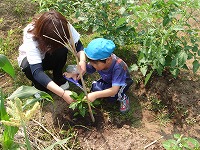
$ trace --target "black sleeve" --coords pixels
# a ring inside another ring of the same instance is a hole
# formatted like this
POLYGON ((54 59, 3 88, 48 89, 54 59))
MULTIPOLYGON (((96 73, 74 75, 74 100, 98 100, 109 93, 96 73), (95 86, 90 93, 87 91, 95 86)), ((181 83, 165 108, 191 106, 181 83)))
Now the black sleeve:
POLYGON ((39 83, 45 87, 47 87, 48 83, 53 80, 49 77, 49 76, 45 74, 43 70, 42 63, 40 63, 38 64, 30 65, 30 68, 34 79, 39 83))
POLYGON ((82 50, 84 49, 84 48, 81 41, 80 40, 76 43, 75 44, 75 45, 77 53, 82 50))

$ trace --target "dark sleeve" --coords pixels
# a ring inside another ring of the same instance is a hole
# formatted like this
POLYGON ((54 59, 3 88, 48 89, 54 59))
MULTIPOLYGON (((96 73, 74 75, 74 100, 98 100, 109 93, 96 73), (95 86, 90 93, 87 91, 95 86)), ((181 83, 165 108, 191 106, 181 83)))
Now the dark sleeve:
POLYGON ((81 41, 80 40, 76 43, 75 44, 75 45, 77 53, 82 50, 84 49, 84 48, 81 41))
POLYGON ((45 74, 43 70, 42 63, 40 63, 38 64, 30 65, 30 68, 34 79, 39 83, 45 87, 47 87, 48 83, 53 80, 49 77, 49 76, 45 74))

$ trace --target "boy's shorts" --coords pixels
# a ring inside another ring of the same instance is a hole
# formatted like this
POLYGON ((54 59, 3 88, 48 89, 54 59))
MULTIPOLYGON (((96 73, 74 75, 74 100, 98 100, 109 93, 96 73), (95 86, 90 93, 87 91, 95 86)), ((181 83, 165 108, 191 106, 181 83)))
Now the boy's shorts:
MULTIPOLYGON (((101 91, 112 87, 112 84, 106 82, 102 79, 98 79, 100 80, 95 81, 92 83, 91 92, 97 91, 101 91)), ((123 97, 125 93, 129 88, 132 84, 134 82, 130 79, 131 80, 127 82, 124 86, 120 86, 120 88, 117 94, 116 95, 109 98, 111 100, 109 101, 119 100, 123 97)))

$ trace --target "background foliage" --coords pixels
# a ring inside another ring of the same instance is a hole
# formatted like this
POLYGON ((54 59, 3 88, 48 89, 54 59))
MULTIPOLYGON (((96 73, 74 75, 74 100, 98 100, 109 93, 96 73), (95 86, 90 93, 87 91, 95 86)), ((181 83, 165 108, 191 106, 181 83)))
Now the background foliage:
POLYGON ((194 28, 189 22, 189 20, 197 21, 194 12, 200 9, 200 2, 197 0, 170 0, 166 1, 162 0, 153 0, 149 2, 143 1, 117 0, 105 0, 100 2, 95 0, 69 1, 51 0, 45 1, 39 0, 40 7, 40 11, 45 11, 51 9, 55 9, 63 13, 71 21, 72 21, 75 27, 84 33, 98 33, 99 36, 113 40, 118 47, 118 52, 121 46, 123 50, 129 48, 137 57, 137 63, 132 62, 131 70, 139 70, 145 78, 145 83, 147 83, 153 73, 160 75, 164 72, 170 72, 175 77, 177 77, 181 69, 188 69, 186 62, 191 59, 193 60, 193 74, 198 70, 200 65, 199 60, 200 53, 199 44, 199 29, 194 28))

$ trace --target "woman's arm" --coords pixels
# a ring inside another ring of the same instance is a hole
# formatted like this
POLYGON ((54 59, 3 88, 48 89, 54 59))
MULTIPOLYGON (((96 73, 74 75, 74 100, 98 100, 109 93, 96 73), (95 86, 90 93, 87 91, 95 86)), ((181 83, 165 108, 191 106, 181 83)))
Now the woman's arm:
POLYGON ((39 83, 54 93, 62 98, 69 104, 72 102, 73 102, 73 100, 69 95, 73 94, 72 93, 71 91, 65 90, 64 90, 60 87, 54 82, 52 80, 49 76, 45 74, 42 68, 42 65, 40 64, 36 64, 34 65, 30 65, 31 70, 33 75, 33 78, 39 83))

